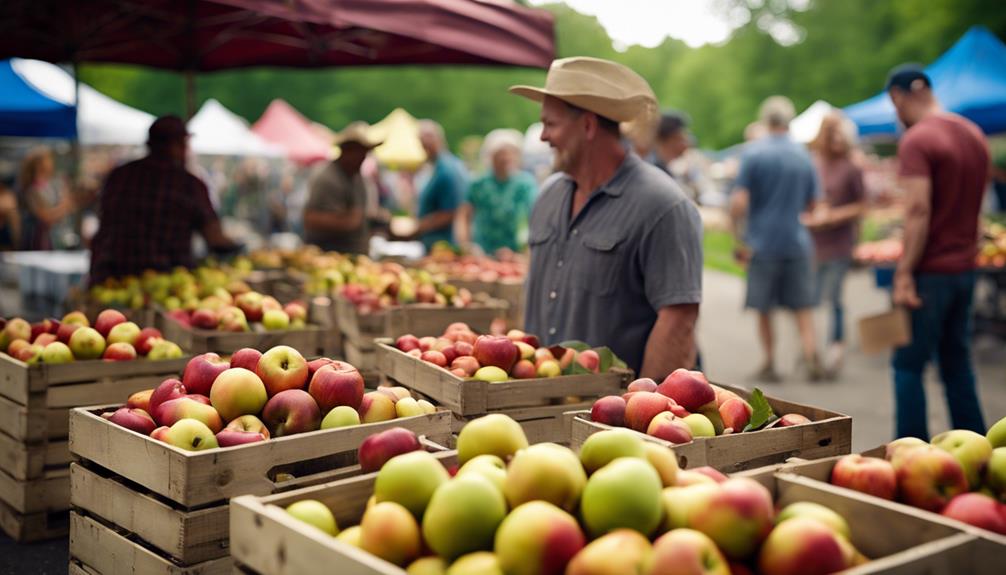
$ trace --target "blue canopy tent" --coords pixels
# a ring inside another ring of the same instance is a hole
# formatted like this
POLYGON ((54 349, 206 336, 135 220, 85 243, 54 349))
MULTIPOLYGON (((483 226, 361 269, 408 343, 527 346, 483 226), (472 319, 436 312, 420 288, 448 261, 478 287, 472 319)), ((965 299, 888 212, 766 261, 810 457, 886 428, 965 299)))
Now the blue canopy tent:
MULTIPOLYGON (((970 28, 960 40, 925 70, 932 80, 934 92, 944 108, 969 118, 989 134, 1006 131, 1006 45, 982 25, 970 28)), ((899 128, 894 108, 885 92, 866 100, 846 107, 844 111, 849 118, 857 124, 861 136, 897 135, 899 128)))
POLYGON ((77 134, 75 106, 54 100, 40 92, 17 73, 12 65, 12 61, 8 59, 0 62, 0 136, 29 137, 76 138, 77 134))

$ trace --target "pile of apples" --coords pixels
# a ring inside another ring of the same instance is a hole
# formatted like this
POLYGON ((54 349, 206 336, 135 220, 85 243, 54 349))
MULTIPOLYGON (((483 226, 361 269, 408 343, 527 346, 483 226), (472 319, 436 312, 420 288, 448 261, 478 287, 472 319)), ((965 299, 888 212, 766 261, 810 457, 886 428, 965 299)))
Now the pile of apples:
POLYGON ((814 575, 841 571, 867 561, 849 541, 850 529, 845 519, 830 508, 810 502, 797 502, 776 513, 770 490, 751 478, 729 478, 710 468, 679 471, 673 451, 621 428, 590 435, 578 454, 554 443, 529 444, 519 424, 503 414, 493 414, 469 422, 458 435, 457 446, 458 469, 449 471, 432 455, 416 447, 385 461, 376 475, 373 494, 358 526, 340 528, 330 509, 319 500, 299 500, 285 509, 290 515, 334 537, 415 573, 432 574, 456 573, 578 575, 631 573, 649 575, 701 574, 724 575, 759 572, 765 575, 814 575))
POLYGON ((546 378, 578 373, 598 373, 611 367, 602 365, 601 353, 611 353, 603 348, 578 350, 562 346, 542 347, 537 336, 514 329, 503 335, 478 335, 464 322, 457 322, 448 326, 444 333, 438 337, 430 336, 419 338, 411 334, 400 336, 394 344, 397 349, 428 363, 438 366, 461 378, 469 378, 493 383, 516 379, 546 378))
MULTIPOLYGON (((698 437, 708 437, 744 431, 751 421, 754 410, 752 404, 735 393, 709 383, 702 372, 679 369, 671 373, 659 385, 651 378, 641 378, 630 383, 625 394, 618 396, 606 396, 596 400, 591 409, 591 419, 595 422, 618 427, 626 427, 675 444, 687 443, 698 437)), ((811 423, 808 418, 800 414, 789 413, 762 425, 784 427, 811 423)), ((765 401, 761 407, 772 411, 765 401)))
POLYGON ((887 445, 884 458, 849 455, 837 460, 829 480, 833 484, 890 500, 895 500, 1001 534, 1006 535, 1006 467, 1006 417, 988 429, 986 436, 967 430, 952 430, 936 435, 929 444, 915 437, 900 438, 887 445))
POLYGON ((80 360, 130 361, 142 357, 152 360, 174 359, 184 356, 181 348, 175 343, 165 340, 157 328, 140 328, 136 323, 128 321, 125 315, 118 310, 106 309, 99 313, 93 328, 83 311, 74 311, 67 314, 61 320, 47 319, 32 325, 21 317, 3 321, 3 329, 0 333, 0 350, 15 358, 28 364, 62 364, 80 360))
POLYGON ((89 294, 92 300, 102 306, 128 307, 134 309, 142 309, 156 304, 168 310, 181 309, 193 310, 198 307, 200 298, 223 293, 233 294, 242 293, 250 289, 242 279, 247 271, 232 267, 225 268, 213 265, 203 265, 191 271, 183 267, 178 267, 168 273, 147 270, 139 276, 128 276, 107 279, 103 282, 91 288, 89 294))
POLYGON ((998 223, 990 222, 983 225, 983 237, 980 243, 979 252, 976 257, 976 264, 982 268, 1001 268, 1006 267, 1006 227, 998 223))
POLYGON ((126 406, 101 415, 115 424, 183 449, 194 451, 238 445, 318 430, 378 422, 435 412, 435 407, 424 400, 416 401, 405 388, 385 388, 365 393, 363 377, 356 368, 347 363, 326 358, 308 361, 296 350, 288 346, 276 346, 263 353, 251 348, 243 348, 226 360, 213 352, 195 356, 187 364, 181 379, 167 379, 156 388, 137 392, 129 397, 126 406))
POLYGON ((257 292, 249 291, 233 296, 225 292, 204 298, 197 309, 190 311, 179 309, 168 311, 167 315, 184 326, 197 329, 233 332, 245 332, 252 331, 252 324, 259 323, 265 330, 272 331, 292 329, 303 329, 307 324, 307 309, 303 302, 296 301, 283 305, 272 296, 265 296, 257 292))
POLYGON ((521 281, 527 274, 527 263, 513 258, 505 259, 494 259, 483 256, 475 256, 471 255, 457 256, 452 254, 448 257, 437 257, 433 254, 424 264, 424 268, 435 274, 445 274, 449 277, 467 281, 478 281, 486 283, 492 283, 498 281, 521 281))
POLYGON ((856 246, 854 253, 854 259, 859 262, 869 265, 888 264, 894 263, 900 260, 903 250, 903 244, 901 239, 895 238, 862 243, 856 246))

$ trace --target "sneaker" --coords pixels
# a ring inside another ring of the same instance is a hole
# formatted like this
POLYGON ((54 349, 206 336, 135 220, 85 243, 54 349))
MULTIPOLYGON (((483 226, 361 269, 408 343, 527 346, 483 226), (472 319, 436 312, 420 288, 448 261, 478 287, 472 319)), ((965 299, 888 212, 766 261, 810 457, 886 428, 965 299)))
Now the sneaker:
POLYGON ((842 368, 844 360, 844 344, 837 342, 828 347, 825 358, 825 369, 826 375, 829 379, 833 380, 837 378, 842 368))
POLYGON ((765 366, 753 375, 752 379, 757 382, 764 383, 779 383, 783 380, 775 370, 773 366, 769 365, 770 366, 765 366))
POLYGON ((806 377, 809 382, 818 382, 824 380, 826 374, 816 353, 812 358, 802 360, 806 377))

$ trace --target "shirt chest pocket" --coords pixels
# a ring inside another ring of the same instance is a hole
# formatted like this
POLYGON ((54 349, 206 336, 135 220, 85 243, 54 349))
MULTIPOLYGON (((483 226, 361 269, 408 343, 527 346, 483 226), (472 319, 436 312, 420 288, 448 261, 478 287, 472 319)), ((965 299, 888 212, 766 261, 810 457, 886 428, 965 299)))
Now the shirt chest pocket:
POLYGON ((621 280, 627 254, 625 243, 626 235, 625 231, 608 231, 584 235, 579 245, 575 245, 573 278, 577 287, 595 295, 609 296, 615 293, 621 280))

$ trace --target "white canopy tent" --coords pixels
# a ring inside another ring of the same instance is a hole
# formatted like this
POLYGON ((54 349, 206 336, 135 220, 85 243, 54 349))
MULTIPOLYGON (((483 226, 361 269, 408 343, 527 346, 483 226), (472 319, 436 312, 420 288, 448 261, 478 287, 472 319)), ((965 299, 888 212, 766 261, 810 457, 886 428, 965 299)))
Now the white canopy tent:
MULTIPOLYGON (((80 101, 77 112, 78 136, 82 145, 143 145, 147 139, 147 132, 155 116, 120 103, 85 84, 80 84, 80 101)), ((75 99, 75 90, 73 76, 54 64, 37 60, 14 58, 11 65, 19 75, 41 92, 53 99, 73 106, 75 99)))
POLYGON ((817 135, 822 121, 831 111, 835 109, 830 103, 819 99, 790 122, 790 133, 792 138, 796 141, 802 143, 810 143, 817 135))
POLYGON ((283 149, 267 142, 251 131, 248 122, 225 107, 215 99, 208 99, 188 123, 188 129, 191 134, 190 149, 197 154, 204 155, 277 157, 284 156, 283 149))

